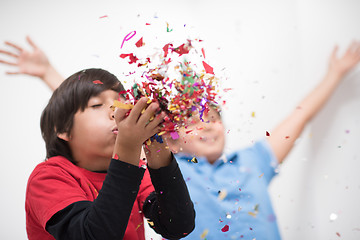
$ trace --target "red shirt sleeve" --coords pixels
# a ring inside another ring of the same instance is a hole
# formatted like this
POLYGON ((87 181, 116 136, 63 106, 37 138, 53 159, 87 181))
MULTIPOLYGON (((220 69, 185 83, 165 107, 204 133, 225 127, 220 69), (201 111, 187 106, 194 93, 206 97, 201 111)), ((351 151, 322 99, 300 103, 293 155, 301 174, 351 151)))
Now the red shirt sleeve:
POLYGON ((49 166, 45 164, 43 166, 36 169, 32 174, 29 179, 27 191, 26 204, 31 207, 32 214, 41 224, 44 229, 48 220, 56 213, 72 203, 79 201, 89 200, 87 196, 86 188, 82 188, 83 183, 81 183, 80 179, 76 177, 76 174, 72 174, 57 166, 49 166))
POLYGON ((139 205, 139 209, 141 210, 143 209, 143 205, 146 199, 149 195, 151 192, 155 191, 154 187, 152 184, 150 176, 148 169, 146 169, 140 187, 138 195, 137 201, 139 205))

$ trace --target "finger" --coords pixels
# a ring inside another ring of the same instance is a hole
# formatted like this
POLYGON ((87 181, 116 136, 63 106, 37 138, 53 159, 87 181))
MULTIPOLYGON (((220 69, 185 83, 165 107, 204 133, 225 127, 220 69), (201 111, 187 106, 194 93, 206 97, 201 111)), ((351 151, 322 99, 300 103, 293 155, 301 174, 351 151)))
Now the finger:
POLYGON ((153 129, 159 127, 159 126, 163 121, 164 118, 166 114, 163 112, 161 112, 161 113, 154 117, 154 119, 147 124, 146 128, 149 129, 153 129))
POLYGON ((6 74, 12 75, 21 74, 21 72, 11 72, 7 71, 6 74))
POLYGON ((2 50, 0 50, 0 54, 1 53, 17 58, 19 57, 19 55, 13 53, 8 51, 2 50))
POLYGON ((26 38, 26 39, 29 44, 35 49, 39 48, 37 46, 28 35, 26 38))
POLYGON ((127 112, 131 111, 128 109, 117 108, 114 113, 114 115, 116 123, 117 123, 125 119, 127 114, 127 112))
POLYGON ((24 49, 19 46, 13 43, 6 41, 5 40, 5 44, 14 48, 20 51, 20 52, 24 51, 22 50, 24 49))
POLYGON ((159 107, 160 106, 156 103, 151 103, 141 115, 138 120, 138 124, 141 126, 145 126, 150 122, 148 121, 152 121, 156 112, 159 107))
POLYGON ((147 98, 145 97, 141 97, 137 103, 136 103, 134 107, 130 113, 128 117, 130 119, 128 120, 136 123, 138 120, 140 116, 143 109, 147 107, 147 98))
POLYGON ((15 63, 9 62, 4 60, 0 60, 0 64, 1 63, 13 66, 17 66, 17 64, 15 63))

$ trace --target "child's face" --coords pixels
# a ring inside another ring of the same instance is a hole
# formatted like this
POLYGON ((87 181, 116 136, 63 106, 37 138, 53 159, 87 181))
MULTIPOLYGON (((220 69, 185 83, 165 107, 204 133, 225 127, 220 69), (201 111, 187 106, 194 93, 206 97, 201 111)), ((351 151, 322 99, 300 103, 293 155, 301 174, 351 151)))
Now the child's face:
POLYGON ((185 153, 193 155, 200 157, 206 157, 209 162, 212 163, 216 161, 222 154, 224 149, 225 140, 224 131, 224 127, 222 123, 221 119, 218 113, 212 107, 208 113, 209 114, 204 114, 203 118, 204 122, 201 121, 198 116, 194 117, 191 125, 185 129, 182 128, 179 133, 180 138, 175 141, 170 141, 169 145, 176 151, 185 153))
POLYGON ((69 144, 74 159, 78 166, 82 167, 91 171, 98 171, 107 170, 112 155, 117 134, 118 133, 117 128, 113 115, 114 113, 110 107, 113 104, 114 100, 118 98, 118 93, 112 90, 107 90, 96 96, 89 99, 88 104, 84 111, 78 110, 74 117, 73 126, 67 140, 69 144))

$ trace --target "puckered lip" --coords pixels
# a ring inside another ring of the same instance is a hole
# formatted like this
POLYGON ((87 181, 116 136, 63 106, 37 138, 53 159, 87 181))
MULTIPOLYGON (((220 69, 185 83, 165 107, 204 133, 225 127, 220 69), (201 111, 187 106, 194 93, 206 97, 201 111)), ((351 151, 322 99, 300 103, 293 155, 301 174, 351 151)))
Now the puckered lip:
POLYGON ((112 130, 113 133, 117 135, 118 133, 118 127, 116 125, 112 130))

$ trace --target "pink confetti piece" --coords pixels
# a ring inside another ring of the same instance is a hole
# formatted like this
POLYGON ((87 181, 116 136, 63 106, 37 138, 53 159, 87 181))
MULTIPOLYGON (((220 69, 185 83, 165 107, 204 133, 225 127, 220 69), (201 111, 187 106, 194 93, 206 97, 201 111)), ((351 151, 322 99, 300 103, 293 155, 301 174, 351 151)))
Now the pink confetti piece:
POLYGON ((99 19, 103 18, 107 18, 108 16, 109 15, 105 15, 98 18, 101 18, 99 19))
POLYGON ((179 136, 177 132, 170 132, 170 134, 173 140, 174 139, 175 140, 179 138, 179 136))
POLYGON ((129 41, 130 39, 136 35, 136 31, 133 31, 129 33, 124 37, 121 47, 122 49, 123 46, 125 41, 129 41))

